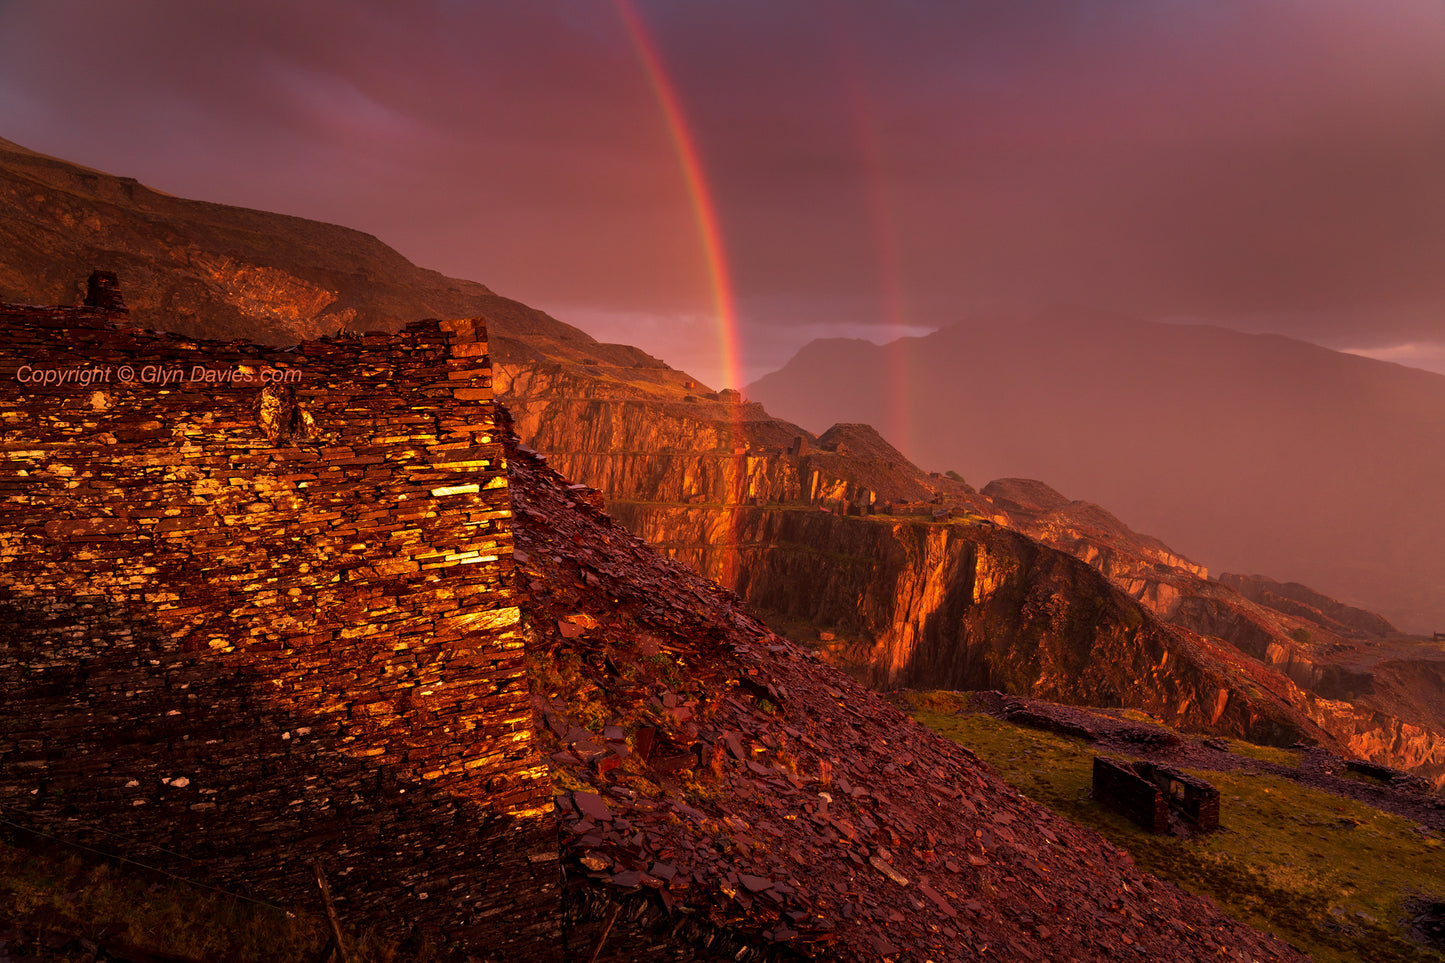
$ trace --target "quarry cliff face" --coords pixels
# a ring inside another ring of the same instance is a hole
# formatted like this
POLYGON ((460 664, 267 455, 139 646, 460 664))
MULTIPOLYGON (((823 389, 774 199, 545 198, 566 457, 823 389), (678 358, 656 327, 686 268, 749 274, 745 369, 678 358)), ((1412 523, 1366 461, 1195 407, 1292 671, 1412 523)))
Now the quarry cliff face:
MULTIPOLYGON (((1177 724, 1273 743, 1309 738, 1438 780, 1445 776, 1445 721, 1439 718, 1430 658, 1404 681, 1373 669, 1384 642, 1336 635, 1337 620, 1314 621, 1249 601, 1158 541, 1139 534, 1098 506, 1075 502, 1034 481, 1004 480, 977 491, 959 480, 921 472, 865 426, 839 426, 820 437, 769 417, 758 407, 628 386, 626 372, 555 363, 498 365, 497 390, 517 414, 518 433, 563 472, 601 490, 618 521, 791 627, 809 626, 824 657, 873 685, 921 688, 1000 688, 1056 701, 1139 707, 1177 724)), ((1395 660, 1419 664, 1406 645, 1395 660)))

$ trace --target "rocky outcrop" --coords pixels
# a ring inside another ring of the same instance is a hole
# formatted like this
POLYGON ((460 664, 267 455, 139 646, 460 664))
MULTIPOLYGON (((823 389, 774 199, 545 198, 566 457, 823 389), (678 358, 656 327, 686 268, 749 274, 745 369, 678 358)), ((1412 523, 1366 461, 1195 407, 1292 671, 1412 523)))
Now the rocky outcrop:
POLYGON ((1072 500, 1039 481, 1013 478, 991 481, 981 492, 1007 514, 1008 525, 1042 542, 1079 557, 1102 572, 1164 619, 1172 616, 1183 591, 1178 581, 1189 578, 1206 579, 1208 569, 1176 553, 1158 539, 1136 532, 1104 508, 1089 502, 1072 500))
POLYGON ((1248 576, 1225 573, 1219 576, 1220 582, 1255 603, 1288 615, 1300 617, 1344 636, 1358 638, 1379 638, 1398 635, 1398 631, 1389 621, 1374 613, 1342 603, 1298 583, 1284 583, 1259 575, 1248 576))
POLYGON ((876 685, 960 689, 997 688, 1063 702, 1143 708, 1182 726, 1226 731, 1264 742, 1323 736, 1279 699, 1260 689, 1246 688, 1223 666, 1213 662, 1191 634, 1153 620, 1091 567, 1009 531, 989 525, 921 525, 917 523, 846 522, 805 513, 776 513, 774 524, 785 529, 772 539, 743 538, 743 546, 768 543, 742 570, 772 589, 755 593, 764 609, 800 615, 799 605, 836 610, 848 599, 861 598, 858 627, 840 627, 843 637, 869 640, 841 656, 853 670, 876 685), (775 548, 826 544, 826 552, 793 551, 790 558, 775 548), (787 592, 787 572, 797 572, 805 588, 787 592), (837 527, 851 528, 854 544, 837 538, 837 527), (839 543, 855 564, 837 564, 839 543), (855 576, 849 581, 830 574, 841 570, 855 576), (832 540, 824 542, 823 527, 834 528, 832 540), (869 559, 887 559, 884 565, 868 564, 869 559))
MULTIPOLYGON (((1271 741, 1313 738, 1385 763, 1407 765, 1436 779, 1445 723, 1420 710, 1420 696, 1393 698, 1390 684, 1341 656, 1343 641, 1323 625, 1256 606, 1154 538, 1138 534, 1101 507, 1070 499, 1040 482, 1007 478, 976 491, 959 479, 921 472, 867 426, 839 425, 819 437, 771 418, 754 405, 715 401, 680 373, 639 376, 622 364, 579 364, 554 358, 547 362, 499 365, 497 389, 517 413, 518 432, 562 470, 601 489, 617 521, 780 620, 832 636, 819 648, 826 658, 876 686, 1000 688, 1078 704, 1137 705, 1178 724, 1271 741), (1359 717, 1339 711, 1346 700, 1365 700, 1359 717)), ((1429 689, 1428 673, 1421 673, 1414 688, 1429 689)))
POLYGON ((755 404, 726 402, 674 369, 636 366, 625 356, 599 360, 591 350, 580 363, 572 346, 533 338, 533 354, 547 360, 518 361, 503 355, 496 368, 497 389, 514 413, 519 434, 563 470, 607 492, 611 500, 724 506, 769 502, 808 503, 847 514, 891 513, 929 515, 946 504, 990 511, 989 503, 961 481, 921 472, 868 426, 836 426, 820 437, 772 417, 755 404))

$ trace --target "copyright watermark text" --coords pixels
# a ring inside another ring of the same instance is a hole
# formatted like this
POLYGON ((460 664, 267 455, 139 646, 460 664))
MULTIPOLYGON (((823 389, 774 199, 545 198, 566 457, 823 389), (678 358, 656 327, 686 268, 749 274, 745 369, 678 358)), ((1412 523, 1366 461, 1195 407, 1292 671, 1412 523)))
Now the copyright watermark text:
POLYGON ((21 366, 16 372, 16 380, 26 384, 46 386, 138 383, 152 385, 190 384, 223 385, 260 385, 274 383, 295 383, 301 381, 302 371, 296 368, 271 368, 242 365, 226 368, 201 365, 163 365, 147 364, 135 365, 21 366))

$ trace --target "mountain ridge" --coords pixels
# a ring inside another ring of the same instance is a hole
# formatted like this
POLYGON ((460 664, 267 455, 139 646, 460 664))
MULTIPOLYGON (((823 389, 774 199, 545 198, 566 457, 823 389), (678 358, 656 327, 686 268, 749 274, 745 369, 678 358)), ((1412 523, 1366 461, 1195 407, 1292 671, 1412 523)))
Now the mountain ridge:
POLYGON ((0 300, 39 304, 76 303, 85 295, 81 283, 93 268, 121 274, 134 323, 194 336, 232 336, 280 346, 348 328, 398 330, 404 323, 426 317, 494 316, 500 338, 518 333, 562 339, 593 340, 580 330, 499 295, 477 282, 454 279, 414 265, 374 236, 350 228, 230 205, 185 199, 154 190, 134 180, 80 167, 7 142, 0 143, 0 239, 8 253, 0 263, 0 300))
MULTIPOLYGON (((730 588, 788 618, 805 618, 813 632, 846 628, 848 637, 821 648, 862 677, 886 684, 929 684, 929 677, 906 667, 962 662, 979 667, 969 684, 986 688, 1005 679, 1035 695, 1119 700, 1125 692, 1162 714, 1274 733, 1263 738, 1321 737, 1322 723, 1364 755, 1438 776, 1445 760, 1432 717, 1404 690, 1430 686, 1428 670, 1405 658, 1374 709, 1332 708, 1301 692, 1331 679, 1330 696, 1355 697, 1380 657, 1364 653, 1365 669, 1340 670, 1330 659, 1331 635, 1312 621, 1320 641, 1311 648, 1288 637, 1294 626, 1191 578, 1190 563, 1079 501, 1069 517, 1041 520, 1005 510, 960 479, 921 472, 876 431, 861 424, 840 425, 816 437, 730 392, 714 392, 634 347, 604 343, 516 302, 489 293, 465 306, 490 312, 497 392, 514 407, 521 433, 571 476, 603 490, 619 520, 730 588), (1185 677, 1163 678, 1134 651, 1115 653, 1130 672, 1097 692, 1066 679, 1101 629, 1082 618, 1080 605, 1104 605, 1120 614, 1112 630, 1121 644, 1144 626, 1149 637, 1175 639, 1210 668, 1168 699, 1161 693, 1185 677), (956 606, 968 615, 947 632, 929 631, 925 650, 907 620, 941 617, 935 606, 956 606), (1013 603, 1062 592, 1057 606, 1073 610, 1067 630, 1013 603), (964 583, 944 584, 920 568, 937 551, 964 583), (1049 672, 1030 677, 987 666, 1033 665, 1041 657, 1049 672), (979 645, 985 631, 1020 648, 979 645), (1198 632, 1225 636, 1221 649, 1198 632), (873 569, 876 559, 887 559, 881 580, 873 569), (1209 690, 1204 679, 1233 679, 1209 690), (1153 620, 1188 618, 1172 628, 1153 620), (1112 599, 1111 578, 1126 595, 1112 599)), ((332 230, 321 224, 273 246, 288 251, 332 230)), ((246 212, 253 223, 288 228, 297 220, 246 212)), ((175 269, 175 258, 151 263, 155 275, 175 269)), ((431 284, 434 271, 406 275, 431 284)), ((151 324, 137 307, 130 321, 151 324)))
POLYGON ((920 449, 909 457, 985 477, 1037 477, 1118 514, 1215 569, 1263 571, 1321 588, 1334 597, 1380 613, 1414 631, 1430 631, 1445 621, 1445 563, 1434 546, 1445 544, 1445 521, 1433 507, 1433 493, 1445 470, 1445 376, 1342 353, 1277 335, 1246 334, 1223 328, 1138 321, 1086 332, 1056 320, 1044 328, 962 325, 880 348, 864 342, 818 341, 804 347, 787 366, 749 386, 748 393, 781 416, 808 426, 855 419, 882 404, 903 405, 920 449), (906 385, 881 384, 873 371, 908 371, 906 385))
MULTIPOLYGON (((860 959, 917 949, 947 959, 1098 956, 1098 949, 1199 960, 1237 949, 1263 959, 1297 960, 1300 954, 1220 916, 1215 908, 1138 873, 1126 856, 1012 794, 972 756, 916 729, 813 652, 789 643, 743 610, 739 597, 651 553, 598 508, 599 494, 546 468, 570 462, 634 499, 614 498, 615 518, 664 518, 682 556, 770 526, 802 533, 795 540, 755 539, 755 555, 835 563, 853 537, 871 566, 885 537, 947 547, 971 579, 947 579, 951 605, 934 611, 1021 647, 993 652, 1000 664, 1040 650, 1067 669, 1085 650, 1055 623, 1061 612, 1096 642, 1101 611, 1112 636, 1149 643, 1104 654, 1122 664, 1097 667, 1141 686, 1157 679, 1158 707, 1178 717, 1187 709, 1263 730, 1282 718, 1279 735, 1339 739, 1358 727, 1378 754, 1408 743, 1401 718, 1296 694, 1316 667, 1281 629, 1229 597, 1171 591, 1197 577, 1149 549, 1134 560, 1131 532, 1090 511, 1048 522, 1068 552, 1027 534, 1027 512, 1008 512, 960 479, 931 475, 903 462, 879 433, 850 423, 816 437, 729 393, 714 393, 638 350, 548 328, 514 301, 518 314, 509 347, 521 357, 483 373, 517 405, 519 424, 553 428, 550 459, 504 438, 514 494, 516 578, 528 605, 528 670, 540 679, 530 721, 558 781, 571 902, 568 932, 599 949, 618 925, 603 960, 675 959, 678 940, 742 940, 762 955, 785 956, 797 944, 860 959), (1196 600, 1223 626, 1211 639, 1153 613, 1196 600), (1307 710, 1343 714, 1331 733, 1307 710), (1172 671, 1186 659, 1199 667, 1200 684, 1172 671), (1230 641, 1228 619, 1255 632, 1230 641), (820 862, 838 869, 827 877, 807 870, 820 862), (518 335, 527 322, 553 333, 518 335)), ((818 624, 845 610, 846 592, 827 600, 828 579, 848 580, 836 564, 795 588, 788 604, 830 601, 818 624)), ((345 337, 307 345, 322 356, 344 356, 379 339, 345 337)), ((724 580, 763 577, 720 550, 724 580)), ((960 661, 981 655, 978 633, 953 650, 960 661)), ((407 701, 368 708, 367 714, 422 711, 407 701)), ((1084 504, 1055 492, 1052 511, 1084 504)), ((773 587, 800 579, 785 563, 773 587)), ((1410 748, 1425 757, 1436 744, 1418 737, 1410 748)), ((363 485, 354 512, 372 512, 363 485)), ((922 582, 928 570, 900 566, 922 582)))

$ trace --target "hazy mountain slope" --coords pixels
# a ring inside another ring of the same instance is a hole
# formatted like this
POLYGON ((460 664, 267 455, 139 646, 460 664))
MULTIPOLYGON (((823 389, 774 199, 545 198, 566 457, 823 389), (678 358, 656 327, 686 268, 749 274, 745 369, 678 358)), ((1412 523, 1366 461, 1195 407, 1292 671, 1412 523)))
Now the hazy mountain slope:
POLYGON ((415 266, 376 238, 355 230, 295 217, 175 197, 146 187, 134 181, 81 167, 0 141, 0 300, 36 304, 69 304, 83 299, 85 280, 93 269, 116 271, 135 324, 205 338, 245 338, 259 343, 287 345, 341 329, 394 329, 411 320, 487 315, 497 337, 532 336, 592 342, 584 333, 473 282, 455 279, 415 266))
POLYGON ((1439 703, 1445 650, 1427 643, 1339 637, 1323 612, 1283 614, 1256 605, 1225 586, 1205 580, 1203 569, 1092 504, 1070 500, 1042 483, 1014 480, 977 492, 959 480, 921 472, 866 425, 836 426, 820 437, 768 415, 762 407, 692 395, 651 368, 549 362, 497 365, 494 384, 516 414, 519 433, 568 475, 604 490, 609 510, 629 529, 688 563, 818 645, 822 656, 874 685, 925 688, 1003 688, 1052 700, 1145 708, 1179 725, 1285 743, 1301 737, 1335 741, 1350 752, 1439 779, 1445 776, 1445 720, 1429 703, 1439 703))
POLYGON ((959 469, 970 477, 1020 476, 1041 479, 1076 496, 1101 504, 1213 569, 1268 572, 1380 613, 1409 631, 1445 628, 1445 512, 1439 509, 1440 480, 1445 478, 1445 377, 1332 351, 1281 337, 1248 335, 1216 328, 1111 320, 1076 326, 1057 319, 1028 323, 971 323, 880 348, 862 341, 825 340, 806 345, 783 369, 758 381, 747 393, 781 416, 812 428, 871 417, 899 398, 905 403, 919 448, 906 454, 925 464, 959 469), (881 372, 907 371, 906 381, 893 385, 881 372))

